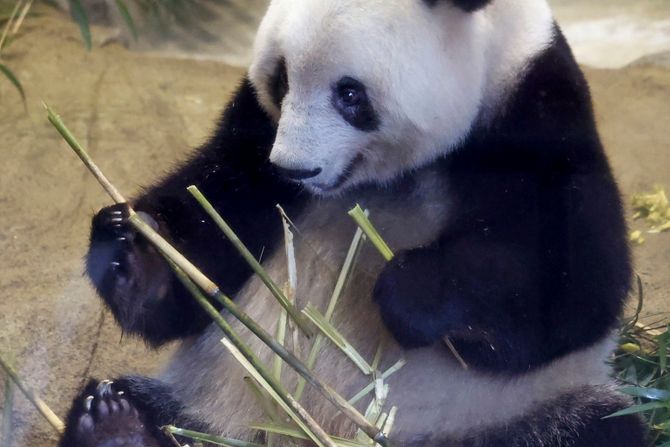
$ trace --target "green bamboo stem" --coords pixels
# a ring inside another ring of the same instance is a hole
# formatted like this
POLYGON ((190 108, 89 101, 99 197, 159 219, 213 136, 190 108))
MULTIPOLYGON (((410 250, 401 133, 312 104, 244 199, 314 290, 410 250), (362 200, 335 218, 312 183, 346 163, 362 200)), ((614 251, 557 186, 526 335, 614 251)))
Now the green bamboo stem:
MULTIPOLYGON (((394 257, 394 254, 368 218, 366 212, 365 213, 358 203, 354 208, 347 213, 354 219, 357 224, 365 233, 370 240, 387 262, 391 261, 394 257)), ((444 341, 446 345, 463 369, 467 370, 469 367, 448 336, 444 336, 444 341)))
POLYGON ((369 363, 361 355, 346 339, 317 309, 310 305, 303 308, 303 312, 308 318, 321 332, 325 336, 351 360, 361 371, 365 375, 371 375, 373 370, 369 363))
POLYGON ((300 329, 309 337, 313 334, 308 324, 297 309, 292 304, 281 290, 277 284, 273 281, 265 270, 248 249, 233 230, 202 193, 195 185, 191 185, 187 189, 195 199, 226 236, 241 255, 266 286, 279 303, 287 312, 300 329))
POLYGON ((310 437, 320 446, 334 447, 333 443, 318 424, 294 398, 288 392, 240 337, 233 328, 201 292, 196 284, 175 264, 168 260, 179 280, 214 321, 238 351, 256 371, 249 371, 257 373, 260 379, 265 381, 286 409, 291 417, 304 427, 310 437))
MULTIPOLYGON (((375 382, 373 381, 366 386, 349 400, 349 403, 353 405, 359 401, 364 397, 375 389, 375 382)), ((404 359, 401 359, 381 374, 381 379, 385 380, 405 366, 406 362, 404 359)))
POLYGON ((3 445, 8 447, 11 445, 12 433, 12 419, 14 403, 14 392, 15 388, 14 384, 9 376, 6 376, 4 386, 5 397, 3 409, 3 428, 2 433, 3 445))
MULTIPOLYGON (((283 425, 277 424, 256 423, 249 426, 250 428, 266 432, 266 433, 280 435, 300 440, 305 440, 308 438, 301 432, 294 428, 283 425)), ((368 439, 364 443, 334 436, 332 438, 338 447, 370 447, 371 445, 368 439)))
POLYGON ((43 105, 47 111, 48 115, 48 119, 74 151, 85 165, 91 172, 106 191, 116 203, 125 203, 126 199, 110 181, 106 177, 93 161, 84 149, 63 122, 60 116, 53 111, 45 102, 43 105))
POLYGON ((262 445, 230 438, 215 436, 190 430, 183 429, 172 426, 165 426, 164 429, 175 435, 184 437, 199 441, 207 442, 227 447, 266 447, 262 445))
MULTIPOLYGON (((201 291, 218 302, 295 370, 372 439, 376 442, 386 447, 390 445, 386 437, 360 413, 332 388, 315 377, 309 369, 298 359, 281 345, 275 341, 273 337, 244 312, 227 296, 221 292, 217 285, 205 275, 193 264, 145 222, 131 208, 128 222, 166 257, 181 269, 197 286, 201 291)), ((126 203, 125 198, 107 179, 85 150, 67 128, 58 115, 48 106, 44 104, 50 121, 116 203, 126 203)), ((217 310, 207 302, 211 309, 217 310)), ((215 312, 224 321, 220 314, 215 312)))
POLYGON ((260 388, 260 386, 254 378, 250 376, 245 376, 243 379, 246 384, 254 396, 268 418, 274 422, 282 421, 273 402, 264 390, 260 388))
POLYGON ((379 251, 386 260, 387 261, 391 261, 394 256, 393 252, 380 235, 366 215, 362 208, 358 204, 352 209, 348 213, 365 233, 368 238, 379 251))
MULTIPOLYGON (((365 241, 365 237, 361 229, 357 228, 347 253, 334 288, 324 317, 329 321, 332 317, 336 306, 349 277, 352 272, 359 252, 363 242, 365 241)), ((308 368, 313 369, 316 363, 317 358, 325 339, 320 332, 314 339, 312 346, 308 355, 307 364, 308 368)), ((304 391, 305 381, 302 377, 299 377, 295 393, 296 398, 300 399, 304 391)))
POLYGON ((244 312, 210 280, 182 255, 147 224, 136 213, 129 218, 129 222, 148 240, 177 265, 203 291, 217 301, 250 330, 297 372, 302 376, 318 391, 332 403, 369 436, 377 442, 385 446, 387 441, 383 434, 331 387, 315 377, 311 371, 298 359, 283 346, 275 341, 273 337, 244 312))
POLYGON ((328 434, 323 430, 288 392, 284 391, 285 395, 280 395, 278 391, 271 385, 263 374, 250 363, 244 354, 238 350, 229 339, 224 337, 221 341, 233 356, 270 395, 301 429, 319 447, 336 447, 335 444, 328 434))
POLYGON ((57 432, 63 433, 65 429, 65 426, 63 422, 48 406, 36 393, 24 384, 14 369, 0 356, 0 366, 19 389, 38 411, 57 432))

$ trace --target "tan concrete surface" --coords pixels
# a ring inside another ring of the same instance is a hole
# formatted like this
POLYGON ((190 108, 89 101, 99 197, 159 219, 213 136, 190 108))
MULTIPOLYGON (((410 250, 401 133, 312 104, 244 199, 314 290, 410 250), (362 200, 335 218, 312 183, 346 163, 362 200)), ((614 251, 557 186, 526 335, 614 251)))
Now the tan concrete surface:
MULTIPOLYGON (((0 80, 0 148, 3 157, 0 172, 0 355, 11 355, 19 372, 59 415, 64 415, 72 395, 88 376, 107 377, 126 372, 152 373, 170 350, 153 354, 140 343, 121 336, 110 315, 103 310, 82 272, 90 216, 109 200, 47 122, 39 100, 49 101, 120 189, 130 195, 159 175, 205 137, 242 71, 218 63, 142 57, 113 44, 85 54, 75 26, 61 18, 47 17, 27 20, 23 36, 10 47, 4 58, 22 80, 27 91, 27 115, 10 83, 0 80)), ((670 190, 670 71, 651 64, 619 70, 586 70, 592 86, 602 134, 626 197, 660 183, 670 190)), ((648 236, 646 245, 636 248, 637 268, 644 280, 648 298, 646 313, 669 311, 668 294, 670 287, 670 234, 648 236)), ((13 426, 13 445, 53 446, 54 433, 21 396, 17 395, 13 426)), ((5 394, 0 382, 0 397, 5 394)))

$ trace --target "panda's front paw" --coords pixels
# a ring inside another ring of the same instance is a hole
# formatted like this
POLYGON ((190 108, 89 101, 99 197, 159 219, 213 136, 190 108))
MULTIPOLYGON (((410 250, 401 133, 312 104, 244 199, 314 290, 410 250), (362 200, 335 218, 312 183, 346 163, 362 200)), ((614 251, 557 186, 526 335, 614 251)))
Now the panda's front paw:
POLYGON ((170 446, 164 439, 159 439, 153 430, 148 427, 143 417, 123 390, 118 389, 112 381, 101 381, 97 385, 91 384, 88 388, 90 394, 84 393, 73 409, 75 416, 69 420, 67 430, 61 442, 60 447, 154 447, 170 446))
POLYGON ((127 222, 131 211, 127 203, 114 205, 104 208, 95 215, 92 221, 89 253, 87 259, 87 269, 89 276, 98 289, 103 292, 103 296, 111 295, 117 289, 123 289, 130 286, 134 259, 133 248, 137 233, 127 222))
POLYGON ((444 286, 445 276, 442 270, 439 253, 433 249, 419 248, 398 253, 394 259, 388 263, 378 278, 374 291, 374 299, 378 303, 383 321, 399 343, 406 348, 416 348, 430 345, 443 338, 446 333, 448 321, 446 288, 444 286))
MULTIPOLYGON (((92 220, 90 247, 86 262, 87 272, 100 295, 108 305, 123 328, 136 333, 137 321, 142 321, 143 301, 156 298, 157 288, 155 278, 161 278, 166 268, 158 252, 145 241, 133 228, 129 223, 130 209, 126 203, 103 208, 92 220)), ((138 212, 141 218, 157 230, 158 225, 154 219, 145 213, 138 212)))

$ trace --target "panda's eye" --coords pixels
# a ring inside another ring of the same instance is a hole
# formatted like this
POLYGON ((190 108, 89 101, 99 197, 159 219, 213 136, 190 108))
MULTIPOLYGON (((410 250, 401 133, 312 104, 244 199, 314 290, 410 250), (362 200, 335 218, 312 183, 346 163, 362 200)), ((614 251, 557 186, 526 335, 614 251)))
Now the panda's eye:
POLYGON ((353 78, 347 76, 340 79, 333 87, 333 92, 332 103, 335 108, 348 123, 360 130, 367 131, 372 131, 377 129, 379 125, 379 119, 368 97, 364 84, 353 78))
POLYGON ((340 94, 343 105, 350 107, 355 106, 361 103, 365 99, 365 92, 351 87, 347 87, 340 91, 340 94))

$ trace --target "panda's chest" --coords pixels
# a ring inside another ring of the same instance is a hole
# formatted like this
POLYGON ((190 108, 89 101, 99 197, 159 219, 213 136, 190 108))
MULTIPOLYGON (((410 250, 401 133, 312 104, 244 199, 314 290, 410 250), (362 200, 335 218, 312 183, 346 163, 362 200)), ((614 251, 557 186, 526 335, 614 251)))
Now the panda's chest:
MULTIPOLYGON (((370 211, 371 220, 394 252, 426 245, 435 240, 448 223, 449 198, 446 184, 434 171, 428 170, 419 174, 407 185, 383 191, 360 191, 355 195, 312 201, 294 222, 293 237, 297 283, 295 294, 296 305, 300 308, 310 305, 324 313, 328 307, 344 261, 357 228, 347 211, 357 202, 370 211)), ((240 426, 263 419, 261 409, 242 378, 248 375, 227 353, 219 341, 222 335, 216 326, 212 326, 200 338, 184 345, 166 371, 165 378, 173 383, 190 410, 206 420, 223 433, 245 435, 240 426)), ((372 296, 375 280, 386 262, 371 244, 363 243, 353 269, 335 307, 331 322, 368 363, 372 364, 377 352, 381 352, 379 370, 384 371, 406 357, 406 353, 393 341, 382 323, 372 296)), ((345 398, 350 398, 371 383, 373 377, 364 374, 334 343, 324 342, 313 369, 321 379, 334 386, 345 398)), ((280 306, 257 277, 252 277, 236 296, 237 303, 270 333, 276 333, 279 321, 280 306)), ((340 416, 324 398, 307 386, 301 400, 307 408, 329 432, 349 436, 355 432, 351 424, 340 416)), ((395 379, 389 378, 389 384, 403 376, 411 377, 411 382, 404 385, 402 379, 397 387, 429 385, 435 364, 420 360, 413 366, 408 362, 395 379), (411 372, 417 368, 429 374, 411 372)), ((265 256, 262 263, 271 278, 282 287, 288 282, 288 261, 285 249, 280 248, 265 256)), ((303 360, 308 357, 313 341, 296 334, 289 324, 285 345, 303 360)), ((230 322, 269 366, 275 361, 272 353, 235 320, 230 322)), ((283 367, 282 381, 291 392, 297 385, 297 376, 287 367, 283 367)), ((446 362, 452 369, 452 359, 443 347, 438 347, 438 363, 446 362)), ((371 398, 370 394, 357 403, 363 412, 371 398)), ((392 386, 391 395, 400 392, 392 386)), ((399 418, 399 426, 404 426, 403 418, 399 418)), ((415 399, 406 400, 410 406, 415 399)))

